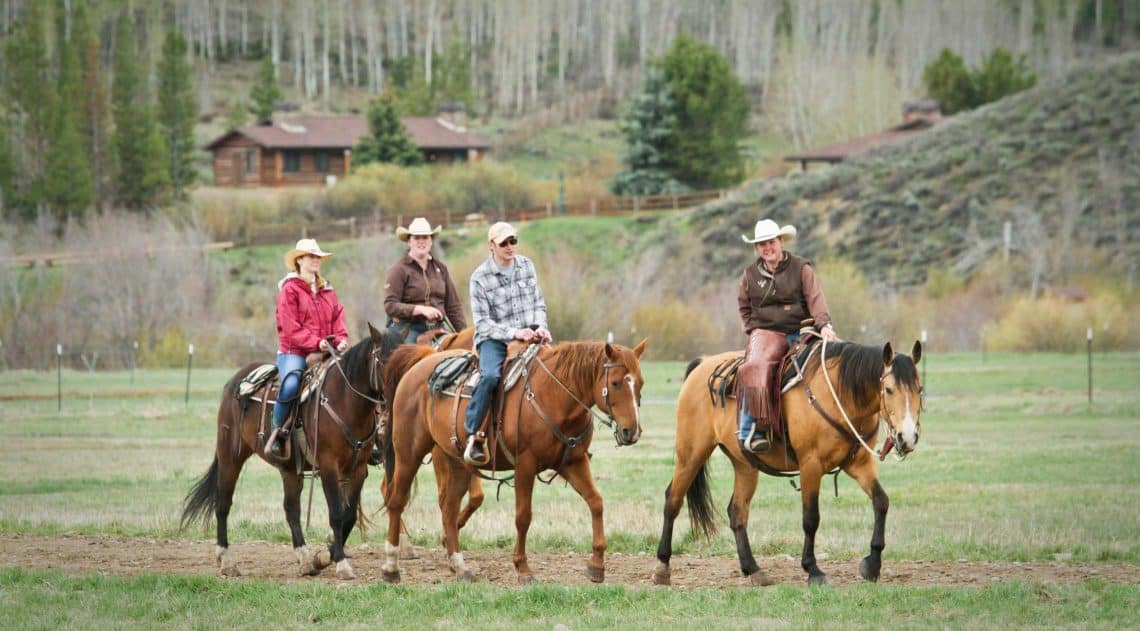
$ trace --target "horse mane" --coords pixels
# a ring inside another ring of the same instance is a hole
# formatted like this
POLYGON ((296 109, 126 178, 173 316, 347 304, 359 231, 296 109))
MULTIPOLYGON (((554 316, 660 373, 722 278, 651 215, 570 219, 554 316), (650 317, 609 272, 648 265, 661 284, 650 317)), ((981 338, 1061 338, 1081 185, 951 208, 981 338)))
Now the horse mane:
MULTIPOLYGON (((859 407, 868 406, 878 390, 883 371, 883 356, 881 348, 849 342, 828 342, 826 346, 829 366, 838 361, 838 384, 833 384, 859 407)), ((809 365, 807 377, 812 377, 821 364, 817 361, 809 365)))
POLYGON ((549 360, 548 366, 553 374, 561 381, 569 385, 574 384, 587 389, 592 387, 597 374, 599 357, 604 357, 604 342, 578 342, 563 342, 549 348, 548 355, 544 360, 549 360))
POLYGON ((891 365, 892 373, 899 385, 909 388, 915 388, 918 384, 918 375, 916 366, 913 360, 908 354, 896 353, 891 365))
POLYGON ((390 407, 394 399, 395 392, 401 378, 413 365, 421 359, 436 352, 431 346, 407 344, 402 344, 390 353, 383 365, 382 378, 384 399, 390 407))
MULTIPOLYGON (((370 369, 369 363, 374 345, 371 335, 367 335, 360 341, 349 348, 342 356, 341 363, 347 376, 351 377, 360 374, 367 374, 370 369)), ((397 332, 386 328, 379 331, 379 359, 382 365, 402 341, 402 336, 397 332)))

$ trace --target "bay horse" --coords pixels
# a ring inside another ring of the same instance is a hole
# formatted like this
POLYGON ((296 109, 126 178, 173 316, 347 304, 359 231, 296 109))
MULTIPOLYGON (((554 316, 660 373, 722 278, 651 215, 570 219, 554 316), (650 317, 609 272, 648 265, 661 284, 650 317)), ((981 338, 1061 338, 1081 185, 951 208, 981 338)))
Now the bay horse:
MULTIPOLYGON (((300 521, 300 497, 304 482, 302 475, 294 464, 278 467, 284 485, 284 511, 291 534, 294 553, 302 575, 315 575, 334 562, 338 579, 352 580, 355 575, 344 553, 344 544, 356 523, 361 489, 367 474, 367 460, 377 432, 376 407, 381 400, 383 363, 401 341, 399 334, 387 330, 379 331, 369 324, 369 336, 331 360, 322 385, 301 408, 297 427, 303 426, 308 450, 314 458, 329 509, 329 521, 333 535, 327 549, 306 556, 305 540, 300 521)), ((212 465, 186 495, 181 528, 200 518, 207 525, 212 513, 217 520, 215 554, 221 573, 228 576, 241 575, 236 563, 230 558, 227 523, 236 484, 244 463, 254 454, 265 460, 258 437, 262 406, 239 398, 235 393, 243 378, 261 364, 253 363, 241 368, 225 385, 218 411, 215 454, 212 465)), ((293 452, 297 452, 300 433, 294 432, 293 452)), ((302 459, 304 471, 313 469, 306 459, 302 459)))
MULTIPOLYGON (((568 481, 586 502, 592 515, 593 554, 587 565, 587 575, 593 582, 603 582, 605 542, 602 498, 593 480, 587 451, 591 443, 595 412, 589 408, 596 405, 608 418, 618 446, 633 445, 641 437, 640 394, 644 382, 639 361, 648 343, 644 340, 632 349, 602 342, 567 342, 539 348, 517 385, 503 394, 502 424, 488 444, 495 470, 514 470, 517 538, 513 559, 520 585, 535 580, 527 560, 526 539, 531 520, 534 483, 539 473, 551 469, 568 481)), ((463 418, 468 400, 432 394, 427 381, 439 362, 465 352, 456 350, 434 353, 429 349, 404 346, 392 354, 385 375, 385 392, 393 392, 391 431, 386 444, 384 498, 390 521, 381 576, 386 582, 400 581, 398 536, 401 515, 409 499, 410 487, 425 456, 430 452, 445 474, 439 497, 444 542, 451 571, 462 580, 474 580, 474 575, 467 569, 458 542, 459 504, 474 470, 463 462, 460 448, 467 441, 463 418)))
POLYGON ((817 565, 813 544, 819 524, 819 494, 822 476, 838 468, 854 479, 871 499, 875 517, 869 555, 862 560, 859 572, 866 581, 878 581, 889 500, 879 482, 873 449, 880 424, 885 425, 887 438, 879 455, 880 461, 893 447, 901 458, 915 449, 919 438, 923 394, 915 363, 921 360, 921 343, 916 340, 910 356, 894 353, 889 342, 881 348, 844 342, 821 342, 812 347, 803 369, 803 381, 782 394, 781 403, 786 426, 783 440, 774 440, 771 451, 762 455, 743 454, 738 439, 738 426, 735 401, 714 401, 710 388, 722 366, 743 355, 739 352, 729 352, 697 360, 690 365, 678 397, 674 474, 665 492, 664 518, 653 581, 660 585, 669 585, 673 524, 687 496, 693 529, 709 537, 716 530, 707 476, 707 460, 717 446, 730 458, 735 474, 734 491, 727 510, 743 574, 755 585, 771 585, 771 579, 757 566, 746 532, 750 503, 757 485, 758 469, 772 475, 799 473, 804 537, 801 562, 811 584, 827 584, 827 578, 817 565), (819 369, 826 357, 826 370, 819 369))

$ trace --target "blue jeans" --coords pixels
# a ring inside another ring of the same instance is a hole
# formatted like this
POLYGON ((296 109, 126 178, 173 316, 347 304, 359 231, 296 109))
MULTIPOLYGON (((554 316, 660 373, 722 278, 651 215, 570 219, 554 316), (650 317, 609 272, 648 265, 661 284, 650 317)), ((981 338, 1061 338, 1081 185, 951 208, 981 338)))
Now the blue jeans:
POLYGON ((502 367, 506 357, 506 344, 497 340, 484 340, 478 345, 480 380, 476 387, 466 410, 465 426, 469 436, 477 430, 491 403, 501 377, 502 367))
MULTIPOLYGON (((757 419, 746 412, 744 406, 740 407, 739 429, 738 438, 743 441, 751 434, 755 425, 757 419)), ((786 334, 789 346, 794 345, 796 341, 800 338, 800 334, 798 332, 786 334)))
POLYGON ((291 408, 293 400, 297 397, 300 389, 301 378, 306 366, 306 360, 304 356, 286 353, 278 352, 276 365, 278 370, 279 382, 279 389, 273 411, 273 428, 281 427, 291 408))
POLYGON ((407 344, 415 344, 419 336, 429 330, 428 323, 406 323, 390 321, 388 325, 389 329, 398 333, 407 328, 407 333, 403 342, 407 344))

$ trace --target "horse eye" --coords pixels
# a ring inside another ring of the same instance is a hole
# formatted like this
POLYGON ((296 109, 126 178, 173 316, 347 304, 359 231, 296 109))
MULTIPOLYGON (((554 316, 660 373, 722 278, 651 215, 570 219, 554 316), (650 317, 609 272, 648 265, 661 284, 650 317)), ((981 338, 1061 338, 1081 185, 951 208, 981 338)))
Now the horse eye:
POLYGON ((885 387, 885 393, 889 396, 893 395, 894 393, 893 389, 889 387, 885 387))

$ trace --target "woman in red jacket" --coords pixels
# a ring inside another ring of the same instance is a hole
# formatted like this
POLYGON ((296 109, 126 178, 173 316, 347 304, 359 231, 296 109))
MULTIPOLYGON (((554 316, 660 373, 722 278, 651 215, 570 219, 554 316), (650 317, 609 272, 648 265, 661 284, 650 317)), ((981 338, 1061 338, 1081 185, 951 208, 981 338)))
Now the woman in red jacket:
POLYGON ((279 340, 277 359, 279 389, 273 415, 273 431, 266 442, 265 453, 271 456, 281 457, 283 438, 281 427, 300 389, 301 377, 305 368, 307 355, 318 351, 329 352, 334 346, 338 352, 344 351, 348 345, 343 309, 331 285, 320 274, 321 262, 333 254, 322 251, 314 239, 300 239, 293 250, 285 254, 284 263, 289 272, 279 283, 276 310, 276 322, 279 340))

